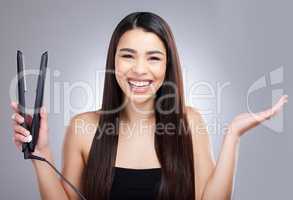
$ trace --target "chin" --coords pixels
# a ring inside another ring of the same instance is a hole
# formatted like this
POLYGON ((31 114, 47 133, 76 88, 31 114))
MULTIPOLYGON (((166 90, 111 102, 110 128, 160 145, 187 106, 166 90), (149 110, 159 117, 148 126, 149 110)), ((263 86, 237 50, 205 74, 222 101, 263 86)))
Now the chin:
POLYGON ((152 94, 131 94, 127 96, 129 103, 138 104, 142 104, 152 100, 154 100, 154 98, 152 94))

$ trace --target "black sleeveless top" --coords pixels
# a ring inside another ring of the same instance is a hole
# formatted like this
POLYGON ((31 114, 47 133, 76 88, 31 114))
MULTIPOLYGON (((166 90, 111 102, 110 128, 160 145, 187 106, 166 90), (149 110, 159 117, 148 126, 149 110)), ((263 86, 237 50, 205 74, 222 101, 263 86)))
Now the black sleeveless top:
POLYGON ((110 195, 110 200, 155 200, 160 182, 161 174, 161 168, 137 169, 126 168, 118 167, 114 167, 114 178, 112 187, 110 195))

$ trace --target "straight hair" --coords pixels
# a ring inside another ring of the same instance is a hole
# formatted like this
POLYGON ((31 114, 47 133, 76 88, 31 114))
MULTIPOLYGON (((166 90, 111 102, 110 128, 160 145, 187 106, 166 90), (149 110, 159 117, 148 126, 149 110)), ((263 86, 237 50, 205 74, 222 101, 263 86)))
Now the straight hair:
POLYGON ((119 22, 112 35, 108 50, 102 104, 100 118, 93 142, 92 142, 90 151, 86 166, 83 172, 82 185, 82 190, 85 196, 89 200, 109 200, 115 171, 114 170, 117 151, 119 131, 119 127, 116 122, 120 119, 120 111, 110 112, 116 110, 123 104, 123 90, 119 87, 114 73, 106 73, 115 71, 115 59, 116 49, 120 38, 125 32, 136 28, 140 28, 147 32, 155 33, 163 42, 167 53, 166 71, 164 81, 162 85, 156 93, 155 100, 155 110, 156 124, 166 125, 171 123, 175 125, 175 129, 166 133, 165 129, 159 129, 156 125, 155 136, 155 150, 161 166, 161 178, 156 197, 157 200, 195 200, 194 162, 192 141, 190 128, 188 126, 184 100, 183 83, 181 67, 173 35, 169 26, 160 16, 150 12, 135 12, 128 15, 119 22), (113 134, 106 134, 98 127, 104 127, 108 124, 114 125, 113 130, 113 134))

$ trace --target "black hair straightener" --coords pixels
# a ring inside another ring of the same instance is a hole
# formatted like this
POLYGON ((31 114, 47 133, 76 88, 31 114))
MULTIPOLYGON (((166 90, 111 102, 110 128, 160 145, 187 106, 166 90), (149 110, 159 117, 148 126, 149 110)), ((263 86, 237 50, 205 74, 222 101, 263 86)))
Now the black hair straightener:
MULTIPOLYGON (((48 53, 46 52, 42 55, 41 59, 40 70, 38 77, 38 79, 36 91, 36 96, 35 101, 33 118, 31 126, 29 128, 29 125, 24 122, 22 126, 30 131, 33 140, 27 143, 23 143, 22 147, 22 151, 24 154, 24 159, 29 159, 31 152, 34 152, 35 147, 37 143, 39 133, 40 123, 40 108, 42 107, 43 101, 44 86, 45 82, 47 64, 48 60, 48 53)), ((21 51, 17 51, 17 61, 18 83, 18 93, 19 107, 20 113, 25 120, 26 118, 26 110, 25 97, 25 93, 27 89, 26 87, 25 74, 23 58, 22 53, 21 51)))
MULTIPOLYGON (((22 146, 22 151, 24 154, 24 159, 34 159, 38 160, 43 161, 49 164, 60 177, 75 191, 82 200, 86 200, 86 199, 77 188, 68 181, 51 163, 44 158, 37 156, 33 155, 34 150, 38 140, 40 124, 41 117, 40 116, 40 109, 43 104, 43 98, 45 82, 47 65, 48 61, 48 52, 44 52, 41 57, 40 70, 38 77, 35 100, 33 117, 31 125, 27 124, 25 120, 24 121, 21 125, 25 128, 30 131, 32 138, 31 142, 23 143, 22 146)), ((17 51, 17 67, 18 89, 18 105, 20 114, 24 119, 27 119, 26 112, 25 93, 27 90, 27 86, 25 78, 25 68, 23 60, 23 55, 21 51, 17 51)))

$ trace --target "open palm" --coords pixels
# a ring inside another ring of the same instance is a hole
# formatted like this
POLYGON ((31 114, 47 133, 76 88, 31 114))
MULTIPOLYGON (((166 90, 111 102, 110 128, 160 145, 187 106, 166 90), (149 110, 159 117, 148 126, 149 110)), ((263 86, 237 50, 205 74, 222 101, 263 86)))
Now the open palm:
POLYGON ((264 111, 256 113, 242 113, 235 117, 229 125, 228 128, 229 133, 234 134, 235 134, 240 137, 241 136, 247 131, 255 127, 264 121, 274 116, 278 113, 279 113, 285 103, 287 103, 288 99, 288 95, 283 95, 274 106, 264 111))

